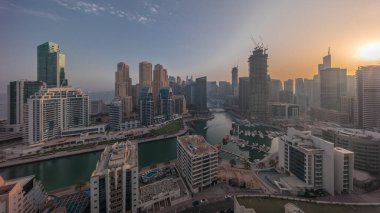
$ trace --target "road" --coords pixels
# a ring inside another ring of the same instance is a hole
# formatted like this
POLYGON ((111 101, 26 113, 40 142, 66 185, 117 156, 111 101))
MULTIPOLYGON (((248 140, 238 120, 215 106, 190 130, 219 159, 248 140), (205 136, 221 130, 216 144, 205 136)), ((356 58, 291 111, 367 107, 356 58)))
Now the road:
POLYGON ((263 192, 258 190, 254 190, 242 189, 235 187, 230 186, 225 183, 220 183, 216 185, 205 189, 201 192, 194 194, 193 198, 189 200, 183 202, 172 206, 162 210, 161 213, 184 212, 214 212, 227 209, 228 208, 232 208, 230 201, 225 201, 224 196, 228 194, 230 195, 255 194, 262 194, 263 192), (192 202, 196 200, 200 200, 203 199, 207 199, 209 204, 194 208, 192 206, 192 202))

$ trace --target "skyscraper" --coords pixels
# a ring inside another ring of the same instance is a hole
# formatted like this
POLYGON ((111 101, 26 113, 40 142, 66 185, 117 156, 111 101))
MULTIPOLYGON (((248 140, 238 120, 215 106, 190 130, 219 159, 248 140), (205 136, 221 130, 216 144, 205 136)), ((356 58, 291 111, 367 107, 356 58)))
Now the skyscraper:
POLYGON ((305 87, 304 82, 302 78, 299 78, 295 79, 295 92, 296 104, 298 104, 300 108, 301 109, 299 110, 304 112, 306 109, 306 102, 305 87))
POLYGON ((306 109, 310 108, 312 100, 313 92, 313 80, 311 79, 306 79, 305 77, 304 81, 305 93, 305 103, 306 109))
POLYGON ((159 89, 162 87, 168 87, 169 85, 167 71, 161 64, 156 64, 154 68, 153 75, 153 89, 152 91, 154 100, 157 100, 158 96, 159 89))
POLYGON ((119 98, 120 99, 122 103, 123 113, 123 119, 129 118, 130 114, 132 111, 132 81, 129 75, 129 66, 125 63, 121 62, 117 64, 117 71, 115 74, 115 96, 119 98))
POLYGON ((350 97, 356 97, 356 90, 357 92, 356 85, 356 76, 354 75, 347 75, 347 96, 350 97))
POLYGON ((159 90, 158 104, 157 105, 158 111, 158 115, 164 115, 166 120, 170 120, 172 116, 173 112, 173 102, 172 95, 173 97, 172 90, 170 87, 164 87, 159 90))
POLYGON ((249 58, 249 67, 250 89, 250 112, 251 118, 253 117, 259 120, 263 121, 267 119, 267 107, 269 87, 268 84, 269 79, 268 76, 268 68, 267 61, 268 55, 265 48, 261 46, 257 46, 254 50, 249 58))
POLYGON ((358 126, 363 129, 374 128, 380 128, 380 69, 380 65, 375 65, 371 66, 365 66, 359 67, 356 72, 357 86, 357 116, 358 126))
POLYGON ((132 91, 131 90, 132 85, 132 81, 129 75, 129 67, 126 63, 122 62, 121 62, 117 64, 117 70, 115 74, 115 96, 122 98, 122 97, 131 96, 132 91))
POLYGON ((246 116, 249 111, 249 97, 250 99, 249 92, 249 77, 240 77, 239 80, 239 107, 242 114, 246 116))
POLYGON ((220 99, 224 99, 225 100, 230 96, 231 96, 233 91, 232 88, 231 83, 226 81, 219 81, 218 96, 220 99))
POLYGON ((331 61, 330 48, 328 49, 328 53, 327 55, 323 57, 323 62, 322 64, 318 64, 318 71, 326 69, 331 68, 331 61))
POLYGON ((121 124, 123 121, 123 108, 122 101, 116 96, 112 101, 109 108, 109 115, 110 121, 109 126, 111 130, 117 131, 121 130, 121 124))
POLYGON ((185 96, 183 95, 173 95, 173 112, 180 115, 186 113, 187 113, 186 102, 185 96))
POLYGON ((28 140, 29 144, 33 144, 47 141, 55 138, 59 136, 63 130, 80 127, 87 127, 90 123, 89 115, 90 113, 90 105, 89 96, 80 90, 70 87, 64 87, 60 88, 53 88, 43 89, 29 98, 27 102, 28 106, 28 140))
POLYGON ((124 213, 129 212, 134 213, 138 212, 139 194, 138 163, 138 154, 137 147, 128 141, 129 142, 120 142, 107 146, 103 152, 90 178, 91 198, 91 213, 103 212, 112 213, 124 213))
POLYGON ((37 49, 37 80, 40 81, 45 82, 49 88, 54 87, 67 86, 67 80, 65 77, 65 55, 60 52, 60 49, 58 44, 49 41, 45 43, 38 46, 37 49))
POLYGON ((238 94, 238 67, 236 66, 237 67, 233 67, 232 70, 231 75, 232 73, 232 92, 233 96, 237 96, 238 94))
POLYGON ((144 62, 139 63, 139 84, 142 86, 146 86, 151 87, 152 85, 152 63, 146 61, 142 61, 144 62))
POLYGON ((295 103, 294 101, 294 97, 293 80, 291 79, 287 79, 289 80, 284 81, 284 90, 280 92, 279 98, 281 103, 295 103))
POLYGON ((294 93, 293 86, 294 84, 292 79, 287 79, 289 80, 284 81, 284 91, 289 91, 293 93, 294 93))
POLYGON ((196 79, 195 84, 195 106, 197 111, 200 112, 204 112, 208 110, 207 105, 207 77, 205 76, 206 77, 201 77, 196 79))
POLYGON ((32 95, 38 92, 41 88, 46 87, 46 83, 39 81, 29 81, 22 80, 18 81, 13 81, 9 83, 8 88, 8 120, 9 124, 13 125, 17 124, 24 125, 24 118, 28 115, 25 115, 24 107, 27 103, 27 99, 32 95))
POLYGON ((143 87, 141 90, 140 94, 139 103, 139 114, 141 125, 146 126, 152 125, 153 123, 154 113, 153 98, 152 91, 150 87, 143 87))
POLYGON ((312 95, 311 106, 314 107, 319 108, 320 106, 320 79, 319 75, 314 75, 312 85, 312 95))
POLYGON ((269 101, 272 102, 279 102, 279 97, 280 93, 282 90, 282 82, 279 80, 274 79, 270 79, 269 96, 269 101))
POLYGON ((320 95, 321 108, 335 110, 341 110, 340 101, 341 103, 341 98, 347 95, 347 79, 346 75, 347 71, 346 69, 334 68, 328 68, 319 71, 320 79, 320 95))

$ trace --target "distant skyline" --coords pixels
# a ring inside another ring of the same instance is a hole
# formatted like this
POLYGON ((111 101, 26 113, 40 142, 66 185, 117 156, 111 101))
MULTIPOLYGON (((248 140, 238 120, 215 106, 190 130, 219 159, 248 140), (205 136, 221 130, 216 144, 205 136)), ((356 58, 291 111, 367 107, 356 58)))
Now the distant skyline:
POLYGON ((233 1, 221 0, 199 1, 158 1, 84 0, 80 1, 70 0, 21 0, 17 1, 3 0, 0 5, 0 93, 6 93, 6 88, 10 81, 24 79, 37 80, 37 46, 47 41, 57 42, 66 57, 66 76, 72 86, 82 88, 87 91, 106 91, 114 89, 115 73, 118 61, 129 64, 133 84, 138 83, 138 63, 145 60, 154 64, 163 64, 167 69, 169 75, 185 77, 192 75, 196 77, 207 75, 209 81, 231 80, 231 70, 234 65, 239 65, 239 77, 248 76, 248 58, 253 48, 252 36, 258 41, 262 40, 269 48, 268 53, 269 75, 274 79, 284 80, 297 77, 310 78, 317 73, 317 67, 330 46, 333 67, 347 68, 348 74, 353 75, 359 65, 379 64, 380 59, 366 60, 359 58, 359 50, 368 43, 380 43, 380 30, 378 21, 380 17, 380 1, 372 0, 303 1, 299 0, 275 1, 253 1, 249 0, 233 1))

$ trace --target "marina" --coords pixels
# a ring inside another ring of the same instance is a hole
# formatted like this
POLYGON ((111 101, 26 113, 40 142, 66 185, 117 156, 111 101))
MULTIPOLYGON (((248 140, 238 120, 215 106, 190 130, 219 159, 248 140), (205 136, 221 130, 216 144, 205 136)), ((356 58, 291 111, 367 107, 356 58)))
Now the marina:
MULTIPOLYGON (((270 134, 274 137, 279 134, 275 133, 276 129, 257 124, 250 124, 249 126, 234 118, 227 112, 221 110, 212 112, 214 117, 212 120, 197 122, 194 127, 194 134, 198 134, 202 135, 206 138, 207 142, 220 148, 221 152, 219 154, 220 158, 227 160, 233 159, 243 162, 247 160, 254 163, 264 158, 271 144, 270 134), (238 124, 239 134, 235 132, 231 135, 230 131, 233 123, 238 124), (229 139, 224 145, 223 138, 228 135, 229 139), (260 137, 259 131, 263 133, 263 138, 260 137)), ((12 179, 33 174, 42 182, 48 191, 70 186, 89 180, 92 172, 95 167, 100 155, 101 151, 95 152, 85 153, 77 155, 35 162, 18 166, 9 167, 0 169, 0 174, 6 179, 12 179)), ((177 146, 175 137, 168 139, 163 139, 139 144, 139 151, 138 155, 140 168, 169 161, 176 159, 177 153, 176 154, 177 146)))

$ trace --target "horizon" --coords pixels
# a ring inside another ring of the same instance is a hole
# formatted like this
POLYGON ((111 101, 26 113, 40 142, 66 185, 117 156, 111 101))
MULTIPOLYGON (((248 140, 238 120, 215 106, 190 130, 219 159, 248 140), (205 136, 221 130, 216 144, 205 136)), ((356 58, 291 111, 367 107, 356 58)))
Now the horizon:
POLYGON ((349 75, 353 75, 359 66, 379 64, 380 58, 359 58, 359 50, 368 43, 379 43, 380 30, 377 26, 376 19, 380 13, 374 9, 380 7, 380 2, 368 0, 364 3, 355 1, 344 1, 344 6, 338 1, 321 1, 309 3, 296 0, 277 2, 244 1, 239 4, 227 1, 213 1, 194 4, 190 1, 172 2, 139 1, 121 2, 57 0, 51 1, 18 1, 20 2, 6 1, 0 3, 0 21, 3 34, 0 40, 0 45, 6 48, 0 54, 0 71, 4 77, 0 79, 0 93, 6 93, 6 88, 10 81, 23 79, 36 80, 37 70, 37 46, 50 40, 59 44, 62 52, 66 57, 66 74, 71 86, 80 87, 89 92, 113 91, 115 74, 117 62, 126 62, 129 66, 133 85, 138 82, 138 63, 145 60, 155 64, 162 64, 171 76, 180 76, 183 80, 187 75, 196 77, 207 76, 209 81, 231 81, 230 73, 233 66, 239 65, 239 77, 248 76, 248 59, 254 44, 250 37, 268 47, 269 76, 273 79, 285 80, 299 78, 312 78, 317 72, 317 67, 330 46, 333 67, 346 68, 349 75), (361 14, 353 17, 352 13, 361 14))

